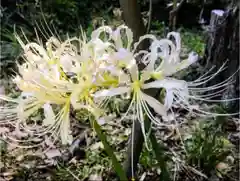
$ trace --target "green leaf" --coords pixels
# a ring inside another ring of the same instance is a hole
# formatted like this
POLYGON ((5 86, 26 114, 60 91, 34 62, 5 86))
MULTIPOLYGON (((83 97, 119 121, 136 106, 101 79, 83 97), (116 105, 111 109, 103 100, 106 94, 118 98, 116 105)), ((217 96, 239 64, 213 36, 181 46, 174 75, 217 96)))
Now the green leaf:
POLYGON ((123 169, 121 165, 118 161, 113 151, 113 150, 109 144, 108 144, 106 136, 102 131, 100 126, 95 119, 94 121, 93 119, 93 126, 100 140, 101 140, 108 155, 111 159, 113 163, 114 167, 115 170, 121 181, 126 181, 128 180, 123 169))

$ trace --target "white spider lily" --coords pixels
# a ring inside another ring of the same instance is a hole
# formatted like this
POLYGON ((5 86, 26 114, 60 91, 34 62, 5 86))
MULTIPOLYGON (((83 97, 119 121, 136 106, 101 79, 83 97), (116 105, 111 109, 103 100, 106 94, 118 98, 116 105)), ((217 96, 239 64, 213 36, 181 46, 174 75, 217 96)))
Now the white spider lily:
POLYGON ((25 65, 19 66, 19 70, 20 76, 18 74, 13 80, 24 93, 31 93, 35 97, 40 100, 48 102, 52 102, 58 104, 64 104, 68 96, 65 94, 67 93, 62 90, 63 89, 61 84, 63 84, 64 85, 68 83, 65 81, 61 81, 57 70, 40 72, 36 67, 33 68, 29 65, 26 66, 25 65))
POLYGON ((107 51, 110 53, 109 60, 108 58, 108 63, 112 64, 116 64, 117 66, 124 67, 130 63, 127 61, 133 58, 133 54, 131 51, 131 47, 133 40, 133 34, 131 30, 126 26, 125 25, 121 25, 114 31, 109 27, 108 26, 104 26, 96 30, 92 33, 92 39, 95 41, 101 42, 100 37, 101 33, 108 34, 108 38, 107 42, 111 40, 114 42, 112 43, 103 43, 107 45, 103 46, 99 46, 102 47, 106 47, 108 48, 113 47, 107 51), (124 30, 125 30, 124 36, 122 35, 124 30), (117 51, 113 51, 114 48, 117 51))
MULTIPOLYGON (((60 62, 56 59, 60 59, 61 53, 64 49, 65 44, 61 47, 59 42, 54 39, 50 39, 47 44, 47 51, 41 46, 35 43, 29 43, 23 47, 25 52, 24 57, 26 61, 23 65, 18 65, 19 73, 13 80, 21 91, 25 99, 20 98, 13 101, 16 103, 14 107, 6 108, 2 110, 1 118, 5 117, 9 118, 9 113, 13 113, 10 118, 16 120, 16 128, 20 130, 19 125, 21 125, 21 130, 39 137, 52 132, 52 136, 56 137, 60 133, 61 139, 63 144, 71 142, 71 136, 69 135, 70 127, 69 115, 70 109, 70 96, 68 90, 72 83, 68 81, 66 75, 61 69, 60 62), (27 120, 32 114, 43 107, 44 109, 45 118, 43 122, 42 128, 34 129, 34 125, 28 125, 27 120), (58 105, 62 110, 55 116, 51 110, 50 104, 58 105), (59 47, 53 47, 57 50, 53 51, 52 41, 59 47)), ((1 96, 1 99, 11 100, 5 96, 1 96)), ((10 121, 7 118, 6 121, 10 121)))
MULTIPOLYGON (((212 75, 207 74, 192 82, 187 82, 183 80, 178 80, 171 77, 177 72, 186 68, 198 60, 198 56, 192 52, 186 60, 180 60, 181 43, 180 34, 173 32, 169 33, 166 39, 159 40, 153 35, 144 35, 132 48, 133 36, 132 31, 127 27, 123 25, 114 30, 107 26, 103 26, 93 32, 91 36, 91 40, 87 41, 86 37, 83 32, 81 39, 75 37, 62 42, 52 36, 45 45, 30 42, 25 45, 18 36, 17 38, 24 51, 24 58, 26 62, 18 66, 19 70, 19 74, 13 80, 22 92, 21 96, 17 99, 13 99, 0 95, 0 99, 4 100, 13 104, 9 106, 1 107, 0 118, 0 123, 10 123, 19 130, 35 136, 40 137, 50 133, 55 140, 59 135, 63 144, 71 143, 72 139, 70 132, 70 105, 75 109, 86 109, 91 112, 98 118, 103 114, 102 108, 106 105, 109 97, 120 95, 122 98, 126 95, 131 98, 131 103, 126 113, 127 115, 131 109, 141 124, 145 141, 146 137, 144 122, 144 113, 148 116, 153 124, 158 126, 163 124, 154 117, 150 109, 152 109, 158 114, 165 117, 168 110, 175 106, 180 106, 191 111, 191 107, 190 100, 208 100, 224 90, 219 90, 232 80, 229 79, 216 85, 204 88, 197 87, 206 83, 222 71, 224 66, 218 71, 212 75), (164 105, 152 97, 146 94, 144 91, 151 88, 166 90, 164 105), (39 109, 43 109, 45 117, 41 125, 33 124, 29 121, 29 117, 39 109), (150 52, 146 50, 142 50, 137 52, 138 46, 145 39, 151 39, 150 52), (136 60, 141 56, 141 63, 147 65, 143 71, 139 71, 136 60), (217 92, 206 95, 200 94, 211 89, 217 92), (174 42, 169 39, 172 37, 176 40, 174 42), (153 77, 154 81, 149 82, 153 77)), ((209 114, 199 109, 200 114, 209 114)))
MULTIPOLYGON (((155 88, 160 89, 158 88, 163 88, 166 90, 165 101, 164 105, 169 110, 172 106, 177 91, 181 96, 188 94, 188 90, 187 83, 184 81, 176 80, 167 76, 171 76, 178 71, 186 68, 193 63, 198 59, 197 55, 190 53, 188 60, 181 61, 179 56, 180 52, 181 44, 180 35, 175 32, 168 33, 168 37, 173 36, 176 42, 176 47, 173 42, 167 39, 158 40, 154 37, 149 35, 149 36, 146 35, 139 40, 142 41, 146 38, 152 39, 153 41, 150 47, 151 52, 142 51, 143 56, 142 61, 144 64, 148 63, 147 67, 141 72, 143 72, 142 76, 145 77, 150 76, 157 80, 153 82, 145 84, 141 87, 144 89, 155 88), (160 57, 161 61, 159 66, 157 62, 160 57)), ((135 43, 135 50, 136 46, 140 43, 135 43)))
POLYGON ((144 88, 144 81, 148 79, 150 77, 143 77, 141 76, 139 80, 139 73, 137 65, 135 59, 131 59, 133 60, 130 60, 131 64, 127 67, 129 71, 130 77, 131 82, 128 82, 129 79, 127 79, 125 85, 120 87, 106 89, 95 92, 93 96, 96 98, 106 98, 119 95, 132 93, 133 94, 131 103, 125 115, 132 109, 136 112, 136 116, 142 127, 143 134, 146 142, 146 138, 144 122, 144 113, 147 113, 146 114, 153 123, 158 125, 160 124, 158 120, 153 116, 149 108, 148 109, 148 105, 157 113, 162 116, 166 116, 166 110, 162 104, 154 98, 148 95, 143 92, 144 88))
POLYGON ((162 79, 167 76, 171 76, 177 72, 186 68, 197 61, 198 59, 198 55, 193 52, 190 53, 188 58, 182 61, 180 59, 180 55, 181 43, 180 34, 175 32, 172 32, 167 35, 168 38, 172 36, 174 37, 176 44, 175 42, 176 45, 171 41, 167 39, 158 40, 154 39, 152 43, 150 48, 151 52, 150 53, 145 55, 145 59, 147 59, 148 64, 143 72, 147 72, 147 73, 151 72, 152 77, 156 79, 162 79), (157 62, 160 58, 160 64, 157 62))
MULTIPOLYGON (((10 123, 14 127, 15 127, 17 132, 21 132, 26 133, 30 135, 34 135, 35 138, 41 138, 45 135, 49 135, 56 140, 59 134, 61 137, 62 144, 71 143, 72 139, 70 132, 70 122, 69 118, 70 108, 70 100, 61 105, 59 105, 61 110, 57 115, 55 115, 50 104, 46 102, 46 100, 37 99, 31 95, 22 94, 22 96, 17 99, 11 99, 5 96, 0 96, 0 99, 8 101, 13 103, 13 106, 5 106, 1 108, 0 119, 2 123, 10 123), (44 112, 45 119, 43 120, 42 125, 34 123, 34 125, 31 120, 29 123, 29 117, 38 111, 43 108, 44 112)), ((21 146, 21 144, 26 142, 30 143, 31 140, 14 140, 10 137, 8 138, 16 142, 21 146)))
MULTIPOLYGON (((156 80, 150 83, 144 85, 143 88, 147 89, 152 88, 164 88, 166 92, 164 105, 167 109, 171 109, 174 106, 179 106, 193 112, 190 100, 197 100, 213 102, 215 101, 208 99, 215 97, 224 91, 223 87, 227 84, 231 84, 230 78, 223 82, 213 86, 202 88, 196 87, 206 83, 215 77, 220 72, 225 68, 225 64, 215 73, 211 75, 207 75, 207 74, 192 82, 187 82, 183 80, 178 80, 170 77, 176 73, 188 67, 194 63, 198 60, 198 55, 193 52, 190 53, 187 59, 181 61, 180 58, 181 41, 179 33, 170 32, 167 37, 173 36, 175 40, 175 44, 171 41, 167 39, 158 40, 154 39, 151 45, 151 53, 144 52, 144 56, 143 58, 148 64, 143 71, 143 75, 145 76, 150 74, 156 80), (217 91, 211 94, 201 95, 212 89, 217 91), (160 64, 156 63, 159 57, 161 61, 160 64)), ((199 108, 195 110, 200 115, 221 115, 204 111, 199 108)), ((237 99, 231 100, 224 100, 227 101, 232 101, 237 99)))
MULTIPOLYGON (((122 26, 117 27, 115 31, 112 31, 111 27, 107 26, 103 26, 92 32, 91 39, 94 41, 99 41, 100 39, 100 35, 103 34, 106 36, 104 37, 108 36, 108 37, 105 42, 106 42, 105 45, 110 46, 108 45, 114 46, 115 49, 118 50, 122 48, 124 48, 129 51, 131 50, 131 46, 133 41, 133 34, 131 30, 126 26, 124 25, 120 25, 122 26), (120 31, 124 31, 125 29, 125 33, 126 37, 121 34, 124 34, 120 31), (106 43, 110 41, 111 40, 115 41, 113 42, 115 43, 106 43), (123 39, 124 37, 125 39, 125 40, 123 39), (126 41, 128 42, 123 42, 126 41)), ((103 47, 105 47, 104 45, 103 47)))

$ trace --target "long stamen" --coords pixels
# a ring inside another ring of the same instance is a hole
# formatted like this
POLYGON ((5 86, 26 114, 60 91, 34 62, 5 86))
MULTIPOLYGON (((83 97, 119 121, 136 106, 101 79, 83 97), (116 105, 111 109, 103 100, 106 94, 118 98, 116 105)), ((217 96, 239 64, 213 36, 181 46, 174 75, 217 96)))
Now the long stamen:
POLYGON ((193 81, 188 82, 190 83, 194 83, 204 80, 208 77, 207 75, 216 67, 214 66, 212 67, 206 72, 201 76, 195 80, 193 81))
POLYGON ((226 63, 224 63, 220 68, 218 71, 211 75, 204 78, 203 79, 201 82, 197 83, 192 83, 196 86, 198 86, 204 84, 208 82, 214 78, 222 71, 223 71, 223 67, 224 67, 226 63))
MULTIPOLYGON (((199 109, 196 109, 198 112, 203 113, 202 115, 198 113, 197 113, 200 117, 200 115, 203 116, 215 117, 216 116, 229 116, 238 115, 239 113, 240 112, 226 114, 222 114, 210 112, 199 109)), ((180 101, 178 102, 182 105, 180 106, 184 108, 187 110, 192 112, 193 110, 188 108, 191 106, 185 101, 185 100, 179 93, 175 92, 175 94, 177 98, 180 101), (185 103, 183 104, 180 103, 180 102, 185 103), (183 106, 185 105, 184 104, 187 105, 188 106, 183 106)), ((231 99, 225 101, 232 101, 239 100, 240 98, 234 98, 236 99, 231 99)), ((215 101, 208 101, 211 102, 221 102, 225 100, 217 100, 215 101)), ((190 98, 195 99, 193 96, 184 95, 190 98)), ((196 99, 198 100, 207 101, 204 99, 196 99)))
POLYGON ((139 101, 136 101, 137 112, 137 116, 138 120, 140 123, 142 129, 143 135, 145 141, 145 145, 147 150, 150 151, 150 149, 148 145, 146 133, 144 122, 144 119, 142 107, 140 100, 139 95, 135 95, 138 97, 136 99, 139 101))
MULTIPOLYGON (((134 138, 135 140, 134 135, 134 131, 132 131, 132 136, 131 141, 132 139, 131 146, 131 166, 132 178, 134 178, 134 167, 133 169, 134 163, 134 157, 133 159, 134 155, 134 145, 133 147, 134 143, 134 138)), ((132 130, 135 130, 135 121, 133 121, 132 128, 132 130)), ((136 111, 134 108, 133 112, 134 110, 133 114, 134 112, 134 117, 136 114, 135 110, 136 111)))

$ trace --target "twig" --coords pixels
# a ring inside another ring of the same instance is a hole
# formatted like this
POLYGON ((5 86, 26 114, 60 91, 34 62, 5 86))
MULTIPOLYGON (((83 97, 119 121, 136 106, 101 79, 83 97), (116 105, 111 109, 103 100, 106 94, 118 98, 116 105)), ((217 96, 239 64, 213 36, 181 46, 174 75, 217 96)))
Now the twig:
POLYGON ((70 169, 66 168, 66 169, 77 181, 81 181, 80 180, 70 169))
POLYGON ((148 12, 149 16, 148 20, 147 33, 151 32, 150 31, 151 24, 152 16, 152 0, 149 0, 149 14, 148 12))

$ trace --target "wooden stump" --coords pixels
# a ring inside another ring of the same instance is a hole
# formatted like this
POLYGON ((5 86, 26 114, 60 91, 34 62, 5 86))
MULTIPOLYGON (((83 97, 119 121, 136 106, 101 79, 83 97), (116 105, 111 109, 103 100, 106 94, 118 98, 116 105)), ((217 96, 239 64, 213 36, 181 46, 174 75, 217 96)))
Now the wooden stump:
MULTIPOLYGON (((235 82, 231 85, 227 85, 227 90, 218 98, 222 99, 230 99, 239 97, 239 72, 236 71, 239 69, 239 7, 233 2, 230 6, 225 9, 227 10, 212 10, 210 24, 208 28, 208 38, 204 56, 203 61, 207 70, 211 67, 216 65, 216 72, 227 60, 227 68, 219 74, 213 80, 208 83, 208 86, 216 84, 221 82, 227 79, 235 73, 233 77, 235 82)), ((229 102, 223 102, 223 106, 229 111, 234 112, 239 112, 239 101, 231 101, 229 102)))

